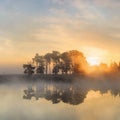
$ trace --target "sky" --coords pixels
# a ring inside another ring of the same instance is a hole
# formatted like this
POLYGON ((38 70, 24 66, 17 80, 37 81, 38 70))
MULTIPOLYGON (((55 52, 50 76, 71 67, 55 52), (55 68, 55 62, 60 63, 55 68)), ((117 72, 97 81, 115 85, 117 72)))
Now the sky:
POLYGON ((56 50, 61 52, 70 50, 74 49, 83 52, 85 56, 88 61, 102 62, 109 63, 113 61, 120 61, 120 21, 120 0, 0 0, 0 55, 1 53, 0 60, 0 73, 22 73, 22 65, 27 62, 31 61, 37 52, 41 55, 51 51, 56 50))

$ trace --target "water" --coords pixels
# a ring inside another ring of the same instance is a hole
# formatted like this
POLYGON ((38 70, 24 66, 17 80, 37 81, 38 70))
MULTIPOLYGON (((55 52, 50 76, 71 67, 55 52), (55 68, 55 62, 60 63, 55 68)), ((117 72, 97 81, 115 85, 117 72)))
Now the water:
POLYGON ((106 88, 106 86, 105 85, 94 87, 87 84, 71 83, 60 83, 46 82, 40 81, 42 82, 34 83, 30 83, 32 84, 26 83, 22 84, 18 83, 14 84, 15 83, 9 84, 1 84, 0 87, 0 120, 120 120, 120 101, 119 92, 120 94, 119 88, 114 87, 112 88, 106 88))

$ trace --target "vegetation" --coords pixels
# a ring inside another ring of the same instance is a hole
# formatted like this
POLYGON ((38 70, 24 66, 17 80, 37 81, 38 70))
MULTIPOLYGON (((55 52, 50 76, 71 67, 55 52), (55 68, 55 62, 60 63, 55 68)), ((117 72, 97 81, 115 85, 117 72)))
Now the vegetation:
POLYGON ((96 73, 110 73, 108 74, 120 72, 120 63, 116 63, 116 62, 111 63, 109 67, 108 66, 107 64, 103 63, 102 63, 98 66, 91 66, 88 64, 86 59, 83 53, 77 50, 71 50, 66 52, 61 53, 57 51, 52 51, 51 53, 47 53, 44 55, 39 55, 37 52, 33 59, 32 60, 32 62, 28 64, 24 64, 23 67, 25 69, 24 72, 25 74, 32 75, 33 73, 40 74, 77 74, 96 73))
POLYGON ((83 73, 81 74, 85 73, 85 67, 89 66, 88 65, 88 64, 85 57, 84 57, 83 53, 76 50, 72 50, 70 51, 61 53, 57 51, 52 51, 52 53, 48 53, 44 55, 39 55, 38 52, 32 60, 32 63, 30 64, 24 64, 23 67, 25 68, 25 72, 23 73, 30 74, 34 73, 41 74, 68 74, 79 73, 83 73), (24 67, 26 66, 32 66, 30 67, 24 67), (33 69, 34 67, 34 71, 33 69))
POLYGON ((35 67, 34 67, 30 64, 24 64, 23 67, 25 69, 24 72, 25 74, 29 74, 27 75, 29 76, 34 73, 34 71, 35 67))

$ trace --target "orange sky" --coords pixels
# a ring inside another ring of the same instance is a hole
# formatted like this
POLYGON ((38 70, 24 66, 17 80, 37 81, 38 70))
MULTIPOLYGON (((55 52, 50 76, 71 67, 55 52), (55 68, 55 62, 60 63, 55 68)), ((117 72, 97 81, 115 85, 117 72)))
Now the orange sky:
POLYGON ((34 0, 24 1, 25 0, 17 1, 15 0, 11 1, 7 0, 5 1, 0 1, 0 19, 1 17, 0 26, 1 26, 0 31, 0 55, 1 53, 0 61, 0 65, 2 66, 6 66, 4 70, 2 67, 0 69, 0 73, 4 71, 9 71, 11 65, 18 66, 22 66, 23 63, 28 62, 34 57, 35 53, 44 54, 53 50, 57 50, 61 52, 70 50, 74 49, 82 51, 89 62, 95 58, 95 62, 102 62, 109 63, 113 61, 120 61, 120 46, 119 48, 120 42, 120 34, 119 36, 120 28, 120 22, 119 24, 120 16, 120 1, 116 0, 107 0, 103 1, 97 0, 73 0, 75 1, 69 0, 49 0, 43 1, 45 0, 37 1, 39 0, 32 1, 34 0))

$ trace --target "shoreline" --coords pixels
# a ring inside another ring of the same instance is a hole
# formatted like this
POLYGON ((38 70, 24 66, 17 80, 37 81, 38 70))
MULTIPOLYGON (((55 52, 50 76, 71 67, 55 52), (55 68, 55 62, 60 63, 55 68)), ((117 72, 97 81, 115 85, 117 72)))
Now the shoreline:
POLYGON ((102 81, 100 82, 105 81, 120 81, 120 74, 109 74, 93 75, 85 75, 81 74, 83 75, 79 74, 56 74, 58 75, 52 74, 35 74, 31 76, 30 76, 23 74, 4 74, 2 75, 1 73, 0 78, 0 83, 15 81, 14 82, 20 81, 18 82, 33 82, 44 81, 48 82, 46 81, 51 81, 51 80, 55 82, 75 82, 73 81, 78 82, 83 80, 86 81, 102 81))
POLYGON ((81 75, 66 74, 68 75, 64 74, 65 75, 62 75, 46 74, 48 75, 44 74, 39 75, 35 74, 37 75, 28 76, 23 74, 3 74, 5 75, 0 75, 0 82, 4 82, 15 81, 22 81, 20 82, 25 81, 34 81, 32 82, 36 81, 34 82, 43 80, 46 81, 51 81, 52 80, 53 81, 70 82, 74 79, 79 78, 79 79, 85 77, 81 75))

